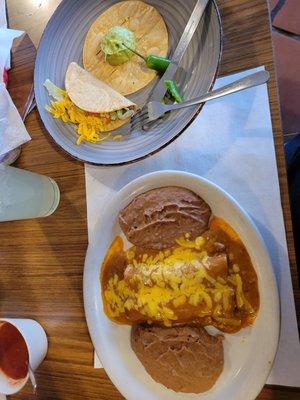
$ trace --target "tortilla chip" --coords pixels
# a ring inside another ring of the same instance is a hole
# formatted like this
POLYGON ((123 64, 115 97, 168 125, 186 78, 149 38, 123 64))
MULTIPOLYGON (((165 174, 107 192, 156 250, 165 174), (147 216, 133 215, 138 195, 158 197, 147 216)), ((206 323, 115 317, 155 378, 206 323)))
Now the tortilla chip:
POLYGON ((106 32, 113 26, 124 26, 135 33, 136 41, 136 50, 146 56, 151 54, 161 56, 167 56, 168 50, 168 32, 163 18, 155 8, 141 1, 135 0, 129 0, 116 3, 99 16, 91 26, 86 37, 83 49, 83 60, 84 68, 122 94, 127 95, 135 92, 141 89, 147 85, 157 76, 156 72, 146 67, 145 63, 142 59, 135 55, 127 62, 119 66, 111 66, 105 59, 104 53, 101 51, 101 39, 106 32))
POLYGON ((65 86, 68 95, 74 104, 82 110, 94 113, 106 113, 120 110, 124 108, 131 108, 136 109, 137 107, 135 104, 123 96, 106 84, 98 79, 89 72, 80 67, 79 65, 73 62, 68 67, 65 78, 65 86))

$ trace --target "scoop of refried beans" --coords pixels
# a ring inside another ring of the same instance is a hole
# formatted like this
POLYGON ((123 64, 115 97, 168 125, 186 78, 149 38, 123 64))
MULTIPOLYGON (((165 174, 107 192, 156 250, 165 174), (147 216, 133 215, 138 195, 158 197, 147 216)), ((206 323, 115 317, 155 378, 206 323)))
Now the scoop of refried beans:
POLYGON ((132 328, 131 337, 131 344, 132 348, 146 370, 154 380, 177 392, 194 393, 200 393, 209 390, 215 383, 222 371, 224 362, 223 351, 222 336, 212 336, 203 327, 189 326, 181 326, 169 328, 155 326, 137 325, 132 328))
POLYGON ((151 190, 138 196, 127 206, 119 213, 119 222, 122 230, 129 241, 136 246, 151 249, 159 250, 171 247, 175 244, 175 240, 189 232, 191 240, 202 234, 208 227, 209 220, 211 215, 211 210, 207 203, 196 194, 188 189, 170 186, 151 190))

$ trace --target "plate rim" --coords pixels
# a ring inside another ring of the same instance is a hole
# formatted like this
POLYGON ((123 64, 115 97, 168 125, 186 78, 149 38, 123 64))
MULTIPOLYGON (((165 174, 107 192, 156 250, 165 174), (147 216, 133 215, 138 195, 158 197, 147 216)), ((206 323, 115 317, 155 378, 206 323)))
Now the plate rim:
MULTIPOLYGON (((270 274, 272 281, 270 282, 271 288, 270 292, 274 301, 274 308, 275 312, 274 319, 274 324, 272 332, 273 336, 271 341, 270 347, 272 351, 272 356, 268 358, 268 362, 264 368, 264 372, 259 375, 252 386, 250 396, 242 400, 254 400, 259 394, 265 384, 274 364, 275 357, 277 353, 280 335, 281 316, 280 311, 280 300, 278 287, 276 277, 266 245, 263 238, 251 217, 239 203, 227 192, 218 185, 203 177, 193 173, 176 170, 164 170, 162 171, 156 171, 145 174, 131 181, 120 189, 115 195, 111 203, 104 208, 103 214, 107 213, 111 207, 121 201, 123 195, 133 186, 135 192, 140 190, 135 186, 149 186, 153 178, 160 177, 168 177, 170 174, 178 176, 179 187, 185 187, 184 179, 192 178, 196 180, 201 184, 207 185, 218 192, 227 199, 242 218, 243 222, 247 224, 258 241, 265 256, 267 269, 270 274)), ((104 368, 105 361, 101 358, 101 350, 96 344, 96 337, 95 328, 92 322, 94 313, 89 309, 91 306, 91 299, 89 293, 88 271, 91 267, 88 266, 88 253, 94 249, 95 244, 89 243, 87 248, 84 266, 83 283, 83 293, 85 314, 86 320, 92 343, 97 354, 103 363, 103 367, 114 385, 125 398, 129 400, 134 399, 130 396, 126 397, 128 394, 111 373, 112 368, 106 364, 104 368)), ((97 231, 101 225, 98 220, 95 230, 97 231)))
MULTIPOLYGON (((44 120, 40 112, 38 102, 36 105, 40 119, 47 133, 50 137, 52 142, 62 150, 66 154, 76 160, 91 165, 106 167, 115 167, 127 165, 147 159, 165 148, 181 136, 184 132, 194 121, 200 113, 206 102, 205 102, 198 105, 194 113, 186 125, 173 137, 156 149, 142 156, 126 161, 114 163, 103 163, 92 161, 87 158, 75 156, 72 152, 67 150, 60 141, 54 138, 48 127, 48 122, 44 120)), ((212 0, 212 3, 215 9, 218 21, 219 34, 220 36, 219 49, 217 67, 208 91, 211 91, 215 83, 219 73, 223 53, 224 37, 222 21, 220 11, 218 6, 216 0, 212 0)), ((37 53, 34 65, 34 75, 33 84, 34 94, 36 97, 36 89, 37 85, 36 80, 36 67, 39 60, 39 56, 40 50, 44 37, 49 26, 55 18, 60 8, 63 4, 63 0, 57 7, 47 23, 43 32, 37 48, 37 53)))

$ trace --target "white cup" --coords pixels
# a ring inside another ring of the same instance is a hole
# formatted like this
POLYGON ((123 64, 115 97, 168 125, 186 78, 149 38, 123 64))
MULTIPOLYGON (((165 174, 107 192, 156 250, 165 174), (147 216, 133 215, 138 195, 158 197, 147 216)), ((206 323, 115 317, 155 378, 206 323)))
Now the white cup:
MULTIPOLYGON (((46 355, 48 347, 48 343, 46 335, 41 325, 34 320, 28 319, 4 318, 0 318, 0 322, 7 322, 16 327, 21 334, 27 346, 28 353, 29 357, 29 363, 31 370, 35 371, 44 359, 46 355)), ((0 370, 0 394, 11 395, 16 393, 24 387, 29 377, 29 371, 24 379, 14 380, 8 377, 2 372, 0 370)))

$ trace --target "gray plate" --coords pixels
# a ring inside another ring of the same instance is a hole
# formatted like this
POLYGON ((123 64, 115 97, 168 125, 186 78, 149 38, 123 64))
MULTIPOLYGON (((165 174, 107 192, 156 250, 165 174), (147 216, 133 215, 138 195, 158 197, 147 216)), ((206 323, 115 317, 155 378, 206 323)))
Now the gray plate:
MULTIPOLYGON (((46 128, 54 140, 68 153, 78 159, 90 163, 102 165, 121 165, 142 159, 162 149, 180 135, 194 119, 200 110, 201 105, 172 113, 156 127, 147 132, 137 131, 130 133, 129 123, 113 133, 123 134, 123 140, 118 142, 110 140, 97 144, 83 143, 79 146, 75 144, 77 136, 72 125, 55 119, 43 108, 50 102, 50 98, 42 83, 48 78, 58 86, 64 88, 64 81, 65 73, 70 62, 75 61, 82 66, 82 51, 84 39, 90 26, 100 13, 118 1, 114 0, 63 0, 51 18, 44 32, 39 47, 35 67, 34 83, 36 100, 39 112, 46 128)), ((222 40, 221 23, 216 4, 212 1, 208 6, 182 61, 176 79, 185 99, 190 99, 208 91, 212 86, 216 78, 222 47, 222 40)), ((157 8, 165 20, 169 34, 169 54, 172 55, 195 4, 195 0, 147 0, 147 2, 157 8)), ((147 100, 149 94, 156 82, 154 81, 145 88, 128 97, 139 105, 143 105, 147 100)))

